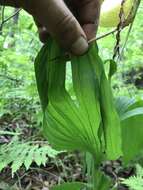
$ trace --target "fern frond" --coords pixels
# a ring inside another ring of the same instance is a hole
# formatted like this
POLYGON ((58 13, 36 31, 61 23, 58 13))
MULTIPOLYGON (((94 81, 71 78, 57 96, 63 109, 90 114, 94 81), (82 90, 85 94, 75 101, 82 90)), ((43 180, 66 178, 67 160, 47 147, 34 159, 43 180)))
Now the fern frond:
POLYGON ((124 179, 122 183, 123 184, 127 186, 132 190, 143 190, 143 168, 139 165, 137 165, 136 168, 136 175, 134 176, 129 177, 128 179, 124 179))
POLYGON ((5 144, 0 146, 0 171, 4 170, 3 169, 9 165, 11 165, 10 166, 12 170, 12 176, 22 165, 25 166, 26 170, 28 170, 33 162, 34 162, 39 166, 44 165, 47 163, 49 156, 50 158, 54 158, 62 151, 57 151, 51 148, 47 143, 43 143, 42 146, 39 144, 31 142, 21 142, 17 139, 19 138, 13 138, 13 139, 9 144, 5 144))

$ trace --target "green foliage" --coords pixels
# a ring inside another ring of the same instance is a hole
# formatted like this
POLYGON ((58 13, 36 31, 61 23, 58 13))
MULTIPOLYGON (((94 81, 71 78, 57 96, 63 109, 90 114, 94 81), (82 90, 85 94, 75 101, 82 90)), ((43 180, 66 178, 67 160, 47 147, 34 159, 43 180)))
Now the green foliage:
MULTIPOLYGON (((124 47, 129 28, 130 27, 126 27, 121 33, 120 46, 120 52, 122 52, 122 56, 118 59, 118 63, 117 65, 118 67, 116 75, 113 77, 112 81, 112 85, 114 88, 114 92, 115 96, 119 96, 119 95, 123 96, 136 97, 142 97, 143 91, 142 93, 142 89, 138 90, 135 86, 134 81, 138 78, 142 78, 141 71, 143 63, 142 60, 143 55, 142 46, 142 33, 143 31, 141 19, 143 16, 143 8, 142 10, 143 5, 143 1, 141 1, 141 4, 138 10, 134 23, 124 50, 122 48, 124 47), (136 74, 140 72, 140 75, 136 74), (128 84, 127 81, 131 81, 128 84), (135 73, 132 72, 135 71, 135 73)), ((112 58, 114 50, 114 47, 116 43, 116 34, 114 34, 106 37, 101 40, 98 41, 98 45, 100 50, 99 52, 102 58, 103 56, 104 60, 108 60, 112 58)), ((100 27, 98 32, 99 37, 101 34, 108 33, 110 29, 112 32, 113 28, 104 28, 100 27)))
MULTIPOLYGON (((37 30, 31 18, 22 10, 19 17, 18 24, 14 25, 12 19, 4 25, 3 34, 0 38, 0 119, 7 114, 11 115, 15 118, 22 118, 23 113, 31 117, 31 123, 24 127, 33 127, 33 123, 36 121, 36 127, 40 127, 41 115, 39 101, 36 86, 33 65, 33 61, 37 52, 41 46, 38 39, 36 31, 37 30), (11 37, 11 33, 14 33, 14 37, 11 37)), ((106 71, 106 75, 109 79, 117 70, 117 75, 112 77, 112 81, 115 96, 124 95, 122 96, 139 97, 139 101, 133 98, 121 97, 116 100, 116 107, 121 121, 123 144, 124 161, 127 163, 142 154, 143 141, 142 139, 143 111, 142 94, 142 90, 137 90, 134 84, 125 84, 126 79, 131 79, 129 72, 133 70, 137 71, 140 70, 143 64, 142 61, 143 54, 142 47, 142 24, 141 20, 143 16, 143 10, 141 5, 126 47, 125 47, 123 56, 118 65, 118 70, 117 65, 112 59, 112 56, 115 43, 115 35, 112 35, 99 41, 99 54, 106 60, 108 60, 105 66, 106 71)), ((27 142, 16 139, 13 139, 11 143, 0 146, 0 167, 1 169, 8 165, 11 166, 13 173, 23 165, 27 170, 34 161, 39 166, 48 162, 48 157, 55 157, 58 152, 52 149, 47 144, 41 144, 31 141, 27 142)), ((76 101, 76 97, 73 88, 71 76, 67 76, 70 72, 70 63, 66 65, 66 87, 71 97, 72 105, 70 105, 69 112, 64 117, 68 118, 68 122, 63 122, 65 126, 71 127, 70 132, 70 138, 66 133, 69 143, 76 144, 75 148, 79 148, 76 143, 79 143, 78 137, 82 137, 82 142, 87 143, 88 141, 88 150, 91 143, 89 136, 95 134, 89 128, 88 120, 93 122, 97 121, 97 118, 92 119, 87 119, 93 109, 93 101, 92 96, 87 94, 90 90, 90 85, 87 84, 90 79, 86 80, 86 81, 87 89, 82 88, 82 93, 79 95, 82 102, 87 105, 86 94, 89 98, 91 107, 87 112, 83 109, 83 113, 78 112, 74 113, 73 105, 79 107, 79 102, 76 101), (78 125, 78 127, 82 127, 81 122, 86 125, 85 135, 79 131, 77 131, 77 141, 73 139, 74 129, 72 120, 74 121, 74 125, 78 125)), ((47 71, 47 61, 44 65, 40 65, 36 68, 43 73, 38 86, 39 93, 44 88, 44 96, 40 95, 43 106, 43 110, 47 109, 47 105, 49 100, 47 96, 48 82, 49 73, 47 71), (47 78, 46 79, 44 71, 48 73, 47 78)), ((131 188, 139 188, 137 190, 142 190, 142 174, 129 179, 129 183, 125 179, 125 183, 131 188)), ((2 123, 0 132, 0 136, 3 135, 14 136, 20 134, 17 132, 11 132, 4 129, 2 123)), ((59 76, 53 74, 54 81, 52 85, 54 87, 56 83, 62 80, 61 70, 59 68, 59 76)), ((67 109, 67 105, 58 103, 60 106, 58 114, 54 113, 56 116, 61 114, 61 109, 64 113, 67 109)), ((122 32, 121 37, 122 40, 121 45, 125 43, 128 28, 122 32)), ((99 131, 95 135, 102 139, 102 144, 104 148, 103 131, 97 130, 99 131)), ((6 8, 6 17, 10 16, 14 10, 10 8, 6 8)), ((72 184, 67 184, 61 186, 62 190, 67 187, 68 189, 73 188, 72 184)), ((87 69, 88 66, 81 63, 81 68, 78 64, 78 70, 87 69)), ((78 73, 75 78, 75 80, 81 77, 83 81, 83 76, 78 73)), ((56 137, 54 140, 57 147, 60 140, 56 137)), ((53 136, 58 133, 56 129, 52 128, 53 136)), ((106 29, 100 28, 100 32, 108 32, 106 29)), ((93 72, 85 70, 88 74, 93 76, 93 72)), ((113 113, 109 111, 110 106, 108 106, 108 115, 113 113)), ((134 78, 139 78, 138 74, 134 74, 134 78)), ((46 57, 42 59, 48 59, 49 55, 45 54, 46 57)), ((61 88, 57 88, 57 92, 60 93, 61 88)), ((52 104, 49 111, 53 112, 52 104)), ((76 189, 79 184, 73 184, 76 189)), ((65 134, 62 134, 61 138, 63 141, 66 139, 62 139, 65 134)), ((51 92, 50 101, 53 101, 51 92)), ((113 138, 113 142, 115 141, 117 136, 113 138)), ((141 173, 142 168, 138 173, 141 173)), ((59 189, 60 186, 55 188, 59 189)))
POLYGON ((111 60, 106 60, 105 63, 105 65, 106 63, 105 68, 106 73, 108 70, 107 76, 110 80, 111 78, 117 71, 117 64, 114 60, 110 59, 111 60), (108 68, 106 66, 107 64, 108 68))
POLYGON ((136 101, 135 99, 131 99, 126 97, 121 97, 117 99, 116 100, 116 108, 120 117, 122 130, 122 141, 123 155, 123 160, 127 163, 132 160, 133 160, 140 154, 143 149, 143 140, 142 136, 143 132, 143 100, 140 100, 136 101))
MULTIPOLYGON (((38 97, 35 80, 33 64, 33 60, 35 59, 35 55, 37 51, 41 45, 38 39, 36 32, 36 28, 32 20, 28 14, 23 11, 21 11, 18 19, 18 23, 14 23, 13 19, 9 20, 9 22, 6 22, 3 28, 3 34, 0 38, 0 96, 0 117, 8 113, 10 114, 14 112, 15 108, 20 106, 16 104, 30 104, 36 107, 37 111, 41 109, 36 106, 36 104, 39 100, 38 97), (11 43, 11 39, 13 42, 15 43, 11 43)), ((5 18, 9 17, 13 13, 14 9, 10 8, 5 8, 5 18)))
POLYGON ((132 176, 127 179, 123 179, 122 184, 126 185, 127 186, 132 190, 142 190, 143 188, 143 168, 139 165, 137 165, 136 168, 136 175, 134 176, 132 176))
POLYGON ((71 59, 73 88, 76 96, 76 103, 71 98, 65 88, 65 83, 66 59, 55 59, 56 57, 60 57, 64 54, 55 43, 49 40, 48 44, 43 47, 35 62, 35 70, 40 97, 44 112, 44 131, 50 142, 56 149, 63 150, 63 149, 70 150, 76 150, 77 148, 81 150, 90 152, 98 158, 100 157, 105 148, 106 154, 109 159, 115 159, 121 156, 120 122, 120 121, 115 109, 110 85, 106 77, 102 61, 101 60, 98 55, 98 51, 96 45, 93 45, 90 50, 86 55, 79 57, 74 57, 71 59), (106 147, 103 145, 105 140, 106 147), (43 84, 48 86, 44 88, 43 84), (103 139, 103 134, 106 139, 103 139))
POLYGON ((53 149, 45 142, 41 143, 41 145, 35 142, 27 141, 29 142, 21 142, 16 138, 18 137, 14 137, 12 141, 8 144, 1 145, 0 148, 0 171, 6 167, 6 166, 10 165, 10 166, 12 170, 12 174, 13 174, 23 165, 25 166, 26 170, 28 170, 33 162, 34 162, 39 166, 44 165, 48 162, 48 158, 55 158, 60 152, 57 151, 53 149))
POLYGON ((86 190, 86 185, 84 183, 74 182, 72 183, 66 183, 61 185, 55 186, 52 188, 50 189, 53 190, 82 190, 80 189, 84 190, 85 189, 86 190))
POLYGON ((138 157, 139 155, 143 149, 143 136, 142 138, 143 130, 143 126, 142 128, 143 120, 143 114, 141 115, 135 115, 123 121, 122 122, 122 129, 123 145, 124 159, 127 163, 128 162, 132 159, 135 159, 137 155, 138 157))

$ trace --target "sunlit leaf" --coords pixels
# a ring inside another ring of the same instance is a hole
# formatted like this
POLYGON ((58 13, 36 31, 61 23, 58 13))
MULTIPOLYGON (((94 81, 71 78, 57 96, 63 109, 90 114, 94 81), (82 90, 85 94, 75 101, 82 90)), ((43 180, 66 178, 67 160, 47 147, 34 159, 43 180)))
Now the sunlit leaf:
POLYGON ((124 153, 123 159, 125 162, 126 163, 127 163, 132 160, 136 158, 136 156, 138 156, 143 149, 143 114, 141 115, 136 115, 129 117, 121 122, 122 130, 123 148, 123 155, 124 153))
POLYGON ((57 186, 54 187, 49 190, 84 190, 86 188, 86 184, 77 182, 72 182, 74 183, 65 183, 61 185, 57 186))
POLYGON ((78 149, 84 151, 92 153, 92 155, 96 155, 96 159, 100 158, 102 153, 106 152, 108 159, 115 159, 122 155, 121 148, 121 141, 120 122, 114 104, 110 83, 106 77, 103 64, 98 55, 98 50, 96 45, 92 45, 88 53, 80 57, 72 56, 71 60, 72 72, 72 82, 76 100, 75 102, 65 88, 66 72, 66 60, 62 50, 58 47, 56 43, 51 40, 49 40, 50 46, 44 46, 38 56, 35 63, 35 68, 38 88, 42 104, 44 107, 44 118, 43 127, 45 136, 48 137, 49 142, 58 150, 74 150, 78 149), (48 86, 45 87, 41 85, 45 80, 48 86), (43 99, 47 96, 48 101, 43 99), (41 71, 39 69, 43 67, 41 71))

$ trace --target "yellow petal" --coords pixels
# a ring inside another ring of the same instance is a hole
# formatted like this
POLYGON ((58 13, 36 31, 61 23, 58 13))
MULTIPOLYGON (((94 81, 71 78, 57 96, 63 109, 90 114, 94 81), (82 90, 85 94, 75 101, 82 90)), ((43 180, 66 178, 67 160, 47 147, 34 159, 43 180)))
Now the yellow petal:
MULTIPOLYGON (((100 25, 102 27, 115 27, 119 24, 120 20, 119 16, 121 7, 122 0, 105 0, 102 5, 101 8, 100 25)), ((124 4, 124 11, 125 21, 129 15, 133 5, 134 1, 135 0, 126 0, 126 2, 124 4)))

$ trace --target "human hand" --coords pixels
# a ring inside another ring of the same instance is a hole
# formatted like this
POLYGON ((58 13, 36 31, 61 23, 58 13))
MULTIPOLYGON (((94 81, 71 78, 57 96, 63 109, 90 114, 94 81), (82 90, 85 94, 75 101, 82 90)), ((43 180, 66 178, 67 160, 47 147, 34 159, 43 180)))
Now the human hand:
POLYGON ((100 0, 66 0, 66 4, 61 0, 28 0, 30 1, 25 0, 24 8, 31 14, 32 14, 35 20, 38 27, 39 33, 40 38, 42 42, 45 42, 49 33, 52 36, 58 41, 60 45, 73 53, 77 55, 80 55, 86 52, 88 48, 88 45, 87 41, 95 36, 97 30, 99 17, 100 7, 100 0))

